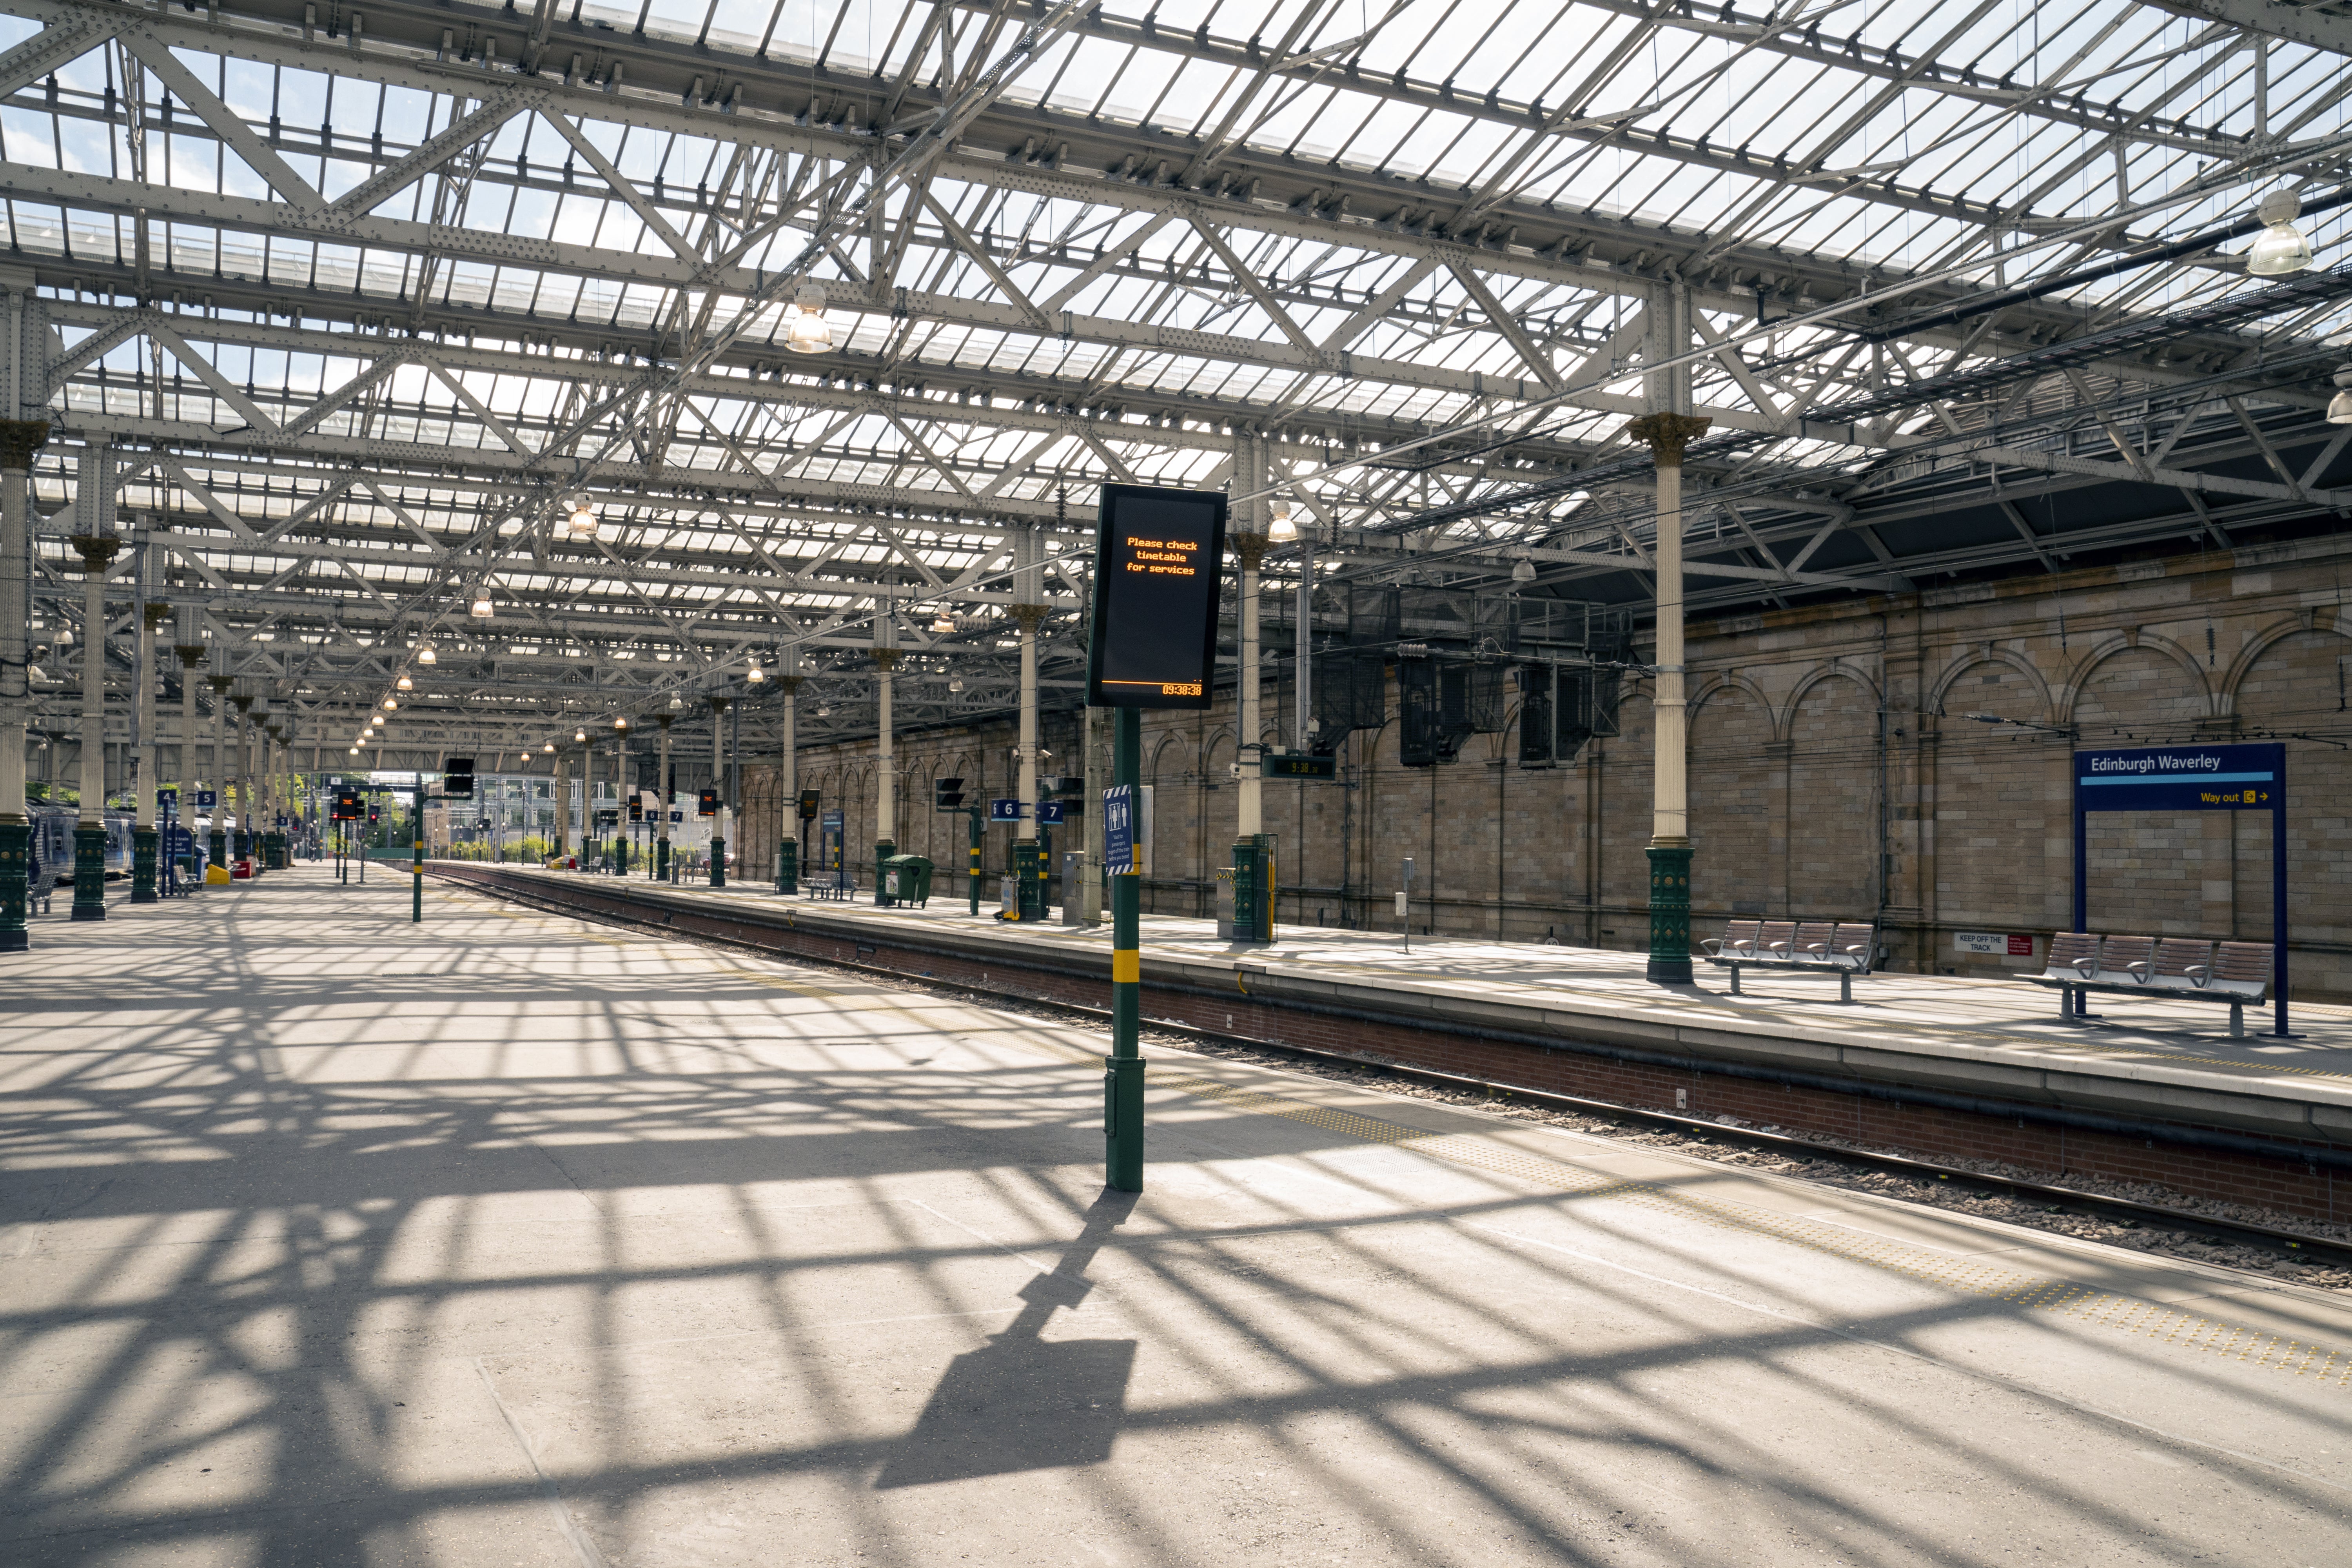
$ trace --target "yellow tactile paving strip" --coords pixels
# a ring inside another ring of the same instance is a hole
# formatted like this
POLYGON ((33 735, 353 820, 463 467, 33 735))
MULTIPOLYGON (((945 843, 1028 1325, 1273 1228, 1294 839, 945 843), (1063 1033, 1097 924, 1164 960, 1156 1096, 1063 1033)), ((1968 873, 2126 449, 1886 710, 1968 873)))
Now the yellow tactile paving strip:
MULTIPOLYGON (((1277 1116, 1360 1141, 1401 1147, 1464 1167, 1489 1171, 1585 1197, 1626 1202, 1725 1228, 1767 1236, 1800 1247, 1893 1272, 1931 1285, 2225 1357, 2257 1367, 2352 1387, 2352 1352, 2231 1324, 2197 1313, 2059 1279, 2029 1276, 1979 1259, 1942 1254, 1904 1243, 1745 1205, 1675 1193, 1652 1183, 1599 1175, 1475 1135, 1437 1133, 1194 1075, 1152 1074, 1150 1087, 1177 1090, 1253 1113, 1277 1116)), ((835 997, 838 993, 713 959, 716 973, 813 996, 835 997)), ((1032 1036, 1020 1043, 1075 1064, 1099 1066, 1102 1054, 1032 1036)), ((888 1011, 910 1011, 886 998, 869 997, 864 1003, 888 1011)), ((620 946, 633 940, 589 932, 590 939, 620 946)), ((534 917, 502 908, 515 918, 534 917)))

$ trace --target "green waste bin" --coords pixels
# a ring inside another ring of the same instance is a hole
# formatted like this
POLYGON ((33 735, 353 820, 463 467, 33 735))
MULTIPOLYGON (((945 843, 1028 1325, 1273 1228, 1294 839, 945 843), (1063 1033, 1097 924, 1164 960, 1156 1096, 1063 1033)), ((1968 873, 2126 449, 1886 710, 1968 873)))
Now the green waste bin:
POLYGON ((934 863, 923 857, 911 855, 886 857, 882 862, 885 898, 889 904, 924 904, 930 895, 934 863))

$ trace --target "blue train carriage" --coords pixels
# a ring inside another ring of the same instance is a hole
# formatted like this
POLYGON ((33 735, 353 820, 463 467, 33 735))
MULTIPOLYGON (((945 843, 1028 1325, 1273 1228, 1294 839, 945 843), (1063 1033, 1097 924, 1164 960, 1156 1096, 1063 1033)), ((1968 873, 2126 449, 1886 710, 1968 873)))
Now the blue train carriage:
MULTIPOLYGON (((74 879, 74 836, 79 825, 79 813, 71 808, 36 804, 27 808, 32 820, 32 874, 36 879, 49 878, 53 886, 71 886, 74 879)), ((129 879, 132 869, 132 813, 110 810, 103 816, 107 837, 104 862, 104 877, 109 881, 129 879)))

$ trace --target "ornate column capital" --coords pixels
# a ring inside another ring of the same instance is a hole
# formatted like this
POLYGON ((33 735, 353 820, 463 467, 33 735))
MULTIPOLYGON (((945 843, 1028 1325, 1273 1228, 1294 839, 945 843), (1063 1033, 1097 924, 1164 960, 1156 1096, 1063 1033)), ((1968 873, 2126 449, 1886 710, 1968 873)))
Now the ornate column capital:
POLYGON ((33 457, 47 441, 51 426, 44 421, 0 420, 0 470, 28 471, 33 457))
POLYGON ((776 682, 782 695, 789 699, 794 697, 805 678, 798 676, 782 676, 776 679, 776 682))
POLYGON ((1052 612, 1052 606, 1035 604, 1023 604, 1011 606, 1011 612, 1022 631, 1034 633, 1042 621, 1052 612))
POLYGON ((1270 537, 1265 534, 1251 532, 1233 532, 1229 537, 1244 569, 1255 571, 1259 568, 1264 553, 1270 544, 1270 537))
POLYGON ((670 730, 675 716, 667 712, 656 714, 656 721, 660 729, 666 732, 670 730))
POLYGON ((706 699, 714 714, 723 713, 730 704, 732 698, 722 694, 709 694, 706 699))
POLYGON ((204 645, 173 645, 173 650, 184 668, 192 670, 205 660, 207 649, 204 645))
MULTIPOLYGON (((901 655, 900 649, 876 648, 869 651, 877 668, 887 673, 893 670, 901 655)), ((1019 609, 1024 607, 1016 607, 1016 614, 1019 609)))
POLYGON ((214 674, 207 677, 207 682, 216 695, 226 693, 234 682, 234 678, 225 674, 214 674))
POLYGON ((1706 433, 1712 422, 1706 417, 1661 412, 1646 415, 1630 422, 1624 431, 1627 437, 1651 447, 1657 467, 1681 467, 1686 444, 1706 433))
POLYGON ((92 576, 102 575, 114 557, 121 549, 124 542, 121 538, 111 535, 74 535, 69 537, 68 543, 83 559, 86 572, 92 576))
POLYGON ((152 634, 160 628, 174 613, 173 606, 167 603, 150 602, 143 605, 142 613, 146 629, 152 634))

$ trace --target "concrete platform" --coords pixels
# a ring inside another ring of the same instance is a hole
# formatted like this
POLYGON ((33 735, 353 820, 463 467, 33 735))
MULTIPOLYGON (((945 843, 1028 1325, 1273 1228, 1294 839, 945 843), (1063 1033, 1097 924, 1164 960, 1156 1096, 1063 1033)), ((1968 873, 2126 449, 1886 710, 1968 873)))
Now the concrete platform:
POLYGON ((1100 1191, 1099 1037, 934 994, 503 905, 436 881, 415 928, 399 879, 344 889, 307 867, 188 904, 136 907, 0 961, 0 1080, 7 1090, 0 1205, 0 1560, 23 1564, 1450 1563, 2341 1563, 2352 1551, 2352 1307, 2336 1296, 1180 1052, 1153 1053, 1150 1192, 1130 1201, 1100 1191))
MULTIPOLYGON (((1142 939, 1145 984, 1368 1021, 1412 1021, 1536 1045, 1619 1047, 1637 1058, 1766 1070, 1813 1082, 1893 1086, 2163 1124, 2227 1129, 2352 1154, 2352 1009, 2297 1005, 2294 1038, 2227 1036, 2227 1008, 2192 1002, 2095 997, 2095 1024, 2060 1023, 2053 993, 2024 983, 1886 973, 1856 982, 1852 1004, 1841 1005, 1833 975, 1748 976, 1745 996, 1729 995, 1727 975, 1703 966, 1698 985, 1665 989, 1646 981, 1643 956, 1621 952, 1415 938, 1325 930, 1292 931, 1270 947, 1222 943, 1208 921, 1147 916, 1142 939)), ((771 889, 684 888, 537 868, 435 865, 435 873, 489 879, 547 897, 625 899, 659 920, 698 910, 843 939, 845 958, 874 943, 1108 979, 1108 929, 1008 924, 940 897, 920 910, 776 896, 771 889)))

